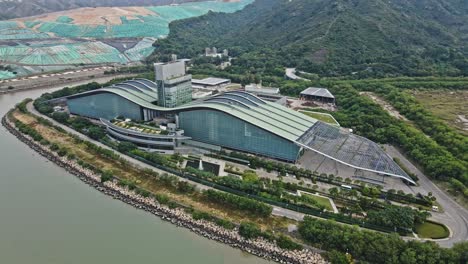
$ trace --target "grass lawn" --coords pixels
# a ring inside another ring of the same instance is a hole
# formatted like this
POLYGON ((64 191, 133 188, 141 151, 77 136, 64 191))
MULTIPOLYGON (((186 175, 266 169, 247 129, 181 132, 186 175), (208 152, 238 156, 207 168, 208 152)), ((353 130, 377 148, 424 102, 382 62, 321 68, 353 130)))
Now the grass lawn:
POLYGON ((333 212, 333 208, 331 204, 329 199, 324 197, 319 196, 311 194, 305 194, 303 193, 302 195, 307 197, 315 201, 319 204, 323 206, 324 206, 327 211, 333 212))
POLYGON ((323 122, 334 125, 339 125, 331 115, 329 114, 317 112, 314 112, 302 110, 300 112, 311 117, 323 122))
POLYGON ((133 182, 139 187, 147 190, 154 194, 164 194, 170 197, 174 201, 196 209, 201 211, 210 213, 216 216, 227 219, 236 223, 247 221, 255 222, 264 229, 282 230, 287 228, 288 224, 298 224, 295 221, 281 217, 271 216, 264 218, 258 217, 245 213, 245 211, 228 208, 220 204, 206 201, 200 193, 195 193, 191 194, 181 193, 174 188, 166 186, 144 170, 134 167, 128 162, 110 158, 100 155, 91 149, 87 148, 85 144, 76 142, 69 134, 58 131, 51 127, 39 123, 34 115, 22 113, 18 111, 14 111, 13 116, 17 119, 33 128, 46 139, 73 154, 78 158, 86 162, 102 169, 112 171, 113 174, 120 179, 124 179, 133 182))
POLYGON ((417 225, 416 228, 416 232, 420 238, 427 238, 438 239, 445 238, 449 236, 449 232, 447 228, 444 226, 440 224, 434 222, 426 221, 425 223, 417 225))
POLYGON ((468 118, 468 104, 466 103, 468 100, 468 91, 435 90, 430 90, 426 91, 412 91, 411 93, 416 99, 420 103, 429 111, 446 122, 451 126, 455 128, 463 134, 468 135, 468 123, 460 121, 459 115, 464 116, 464 118, 468 118))

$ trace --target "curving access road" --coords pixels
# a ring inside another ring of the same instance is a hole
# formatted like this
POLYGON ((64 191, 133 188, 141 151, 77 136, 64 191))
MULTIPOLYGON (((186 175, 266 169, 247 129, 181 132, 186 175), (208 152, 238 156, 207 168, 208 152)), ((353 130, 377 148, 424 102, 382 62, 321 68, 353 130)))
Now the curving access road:
POLYGON ((419 187, 411 187, 415 194, 419 192, 423 193, 430 192, 437 198, 437 202, 441 205, 443 212, 438 213, 433 211, 431 219, 444 224, 450 229, 450 237, 446 239, 433 240, 443 247, 452 247, 455 243, 468 241, 468 210, 457 203, 436 185, 415 166, 404 157, 396 148, 387 145, 386 148, 387 152, 393 157, 398 157, 405 167, 413 173, 417 175, 419 179, 419 187))
MULTIPOLYGON (((398 157, 405 166, 419 177, 419 187, 411 187, 415 193, 419 192, 423 193, 432 192, 435 197, 444 210, 444 213, 432 213, 432 219, 436 221, 444 224, 449 227, 451 234, 449 238, 434 241, 443 247, 450 247, 459 242, 468 241, 468 210, 464 208, 457 203, 431 181, 399 152, 398 150, 391 146, 386 146, 387 152, 393 157, 398 157)), ((43 117, 54 123, 54 125, 60 126, 68 132, 77 136, 85 140, 91 141, 95 144, 109 150, 115 151, 105 145, 90 138, 38 112, 30 102, 27 107, 32 114, 43 117)), ((289 210, 281 207, 273 206, 273 215, 285 217, 299 221, 303 221, 304 214, 289 210)), ((121 157, 132 163, 144 168, 149 168, 161 173, 165 172, 140 161, 125 155, 121 155, 121 157)), ((207 186, 181 178, 182 180, 187 181, 197 186, 202 189, 207 189, 212 188, 207 186)))

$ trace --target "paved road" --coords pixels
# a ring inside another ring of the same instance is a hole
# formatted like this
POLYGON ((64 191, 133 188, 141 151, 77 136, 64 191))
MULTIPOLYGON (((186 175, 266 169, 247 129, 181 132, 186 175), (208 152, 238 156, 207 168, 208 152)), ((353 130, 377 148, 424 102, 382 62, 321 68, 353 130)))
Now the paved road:
POLYGON ((305 214, 294 211, 287 209, 279 207, 273 207, 272 215, 283 217, 288 217, 286 218, 292 219, 298 221, 303 221, 305 216, 305 214))
MULTIPOLYGON (((154 167, 131 157, 124 155, 105 145, 98 141, 92 139, 83 134, 82 134, 71 128, 62 124, 47 116, 43 115, 37 111, 34 107, 32 102, 27 104, 27 108, 29 112, 35 115, 40 116, 50 121, 54 124, 62 128, 66 131, 77 136, 81 139, 89 141, 101 147, 112 151, 120 156, 127 161, 132 163, 141 168, 148 168, 159 173, 167 173, 167 172, 154 167)), ((302 221, 304 217, 304 214, 280 207, 273 206, 273 215, 282 217, 286 217, 293 220, 302 221)), ((185 179, 186 178, 179 177, 181 180, 186 181, 197 186, 200 190, 212 189, 212 187, 206 186, 202 184, 185 179)))
POLYGON ((387 152, 393 157, 398 157, 405 167, 418 176, 419 180, 418 182, 420 186, 411 188, 415 193, 419 192, 424 193, 431 192, 436 197, 438 202, 442 207, 444 211, 443 213, 437 213, 433 212, 431 219, 444 224, 450 228, 451 232, 451 237, 447 239, 437 241, 438 244, 444 247, 449 247, 458 242, 468 241, 468 210, 461 206, 457 203, 436 185, 416 167, 410 162, 395 148, 391 146, 386 146, 387 152))
MULTIPOLYGON (((387 145, 387 150, 392 157, 397 157, 402 161, 404 165, 419 177, 419 183, 421 188, 427 192, 432 192, 437 197, 438 201, 444 209, 444 213, 433 213, 433 220, 446 224, 451 230, 451 237, 447 239, 435 241, 440 245, 444 247, 451 247, 455 243, 468 240, 468 211, 459 205, 454 201, 434 184, 423 174, 393 147, 387 145)), ((90 141, 103 148, 115 151, 109 147, 82 134, 64 125, 63 125, 48 117, 43 115, 36 111, 31 102, 27 106, 28 110, 33 114, 44 117, 56 125, 61 127, 69 133, 76 135, 82 139, 90 141)), ((283 208, 279 207, 273 206, 273 215, 284 217, 298 221, 302 221, 304 217, 304 214, 283 208)), ((118 153, 124 159, 143 168, 148 168, 161 173, 167 173, 154 167, 125 155, 118 153)), ((210 187, 182 178, 179 179, 190 182, 201 189, 210 189, 210 187)))
MULTIPOLYGON (((106 149, 110 150, 119 155, 125 160, 134 164, 138 167, 143 168, 148 168, 159 173, 167 173, 167 172, 147 164, 131 157, 122 154, 118 152, 106 145, 100 142, 90 138, 85 135, 80 133, 73 129, 60 123, 49 117, 40 113, 36 110, 31 102, 27 104, 27 108, 29 112, 35 115, 40 116, 52 122, 53 124, 62 128, 69 133, 77 136, 81 139, 92 142, 96 145, 106 149)), ((197 186, 201 189, 208 189, 212 187, 210 187, 194 182, 192 182, 184 178, 181 178, 182 180, 191 182, 197 186)))
POLYGON ((78 85, 78 83, 88 83, 94 81, 98 82, 101 79, 128 77, 136 76, 138 74, 122 74, 108 75, 104 72, 113 68, 109 67, 101 67, 99 68, 73 70, 57 73, 51 73, 33 76, 17 78, 15 79, 0 80, 0 93, 5 93, 31 89, 46 88, 52 88, 55 86, 74 85, 78 85), (8 89, 9 87, 13 87, 13 89, 8 89))
POLYGON ((296 69, 294 68, 286 68, 285 73, 288 78, 294 80, 309 80, 296 75, 296 69))

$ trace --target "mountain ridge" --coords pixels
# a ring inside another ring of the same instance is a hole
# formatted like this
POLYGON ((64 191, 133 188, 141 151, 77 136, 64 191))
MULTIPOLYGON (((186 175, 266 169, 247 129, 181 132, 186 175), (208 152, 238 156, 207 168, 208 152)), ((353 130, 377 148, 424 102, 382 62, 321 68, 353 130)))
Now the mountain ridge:
POLYGON ((322 0, 258 0, 235 14, 222 14, 211 13, 201 17, 171 23, 171 32, 167 40, 158 41, 156 45, 160 48, 159 55, 169 52, 180 52, 182 56, 193 56, 207 46, 214 46, 231 49, 237 55, 252 57, 268 54, 274 63, 283 66, 298 67, 306 71, 329 76, 348 75, 357 72, 363 75, 409 75, 413 76, 434 75, 468 75, 468 24, 468 2, 457 0, 422 0, 417 2, 404 0, 383 1, 347 0, 330 1, 322 0))

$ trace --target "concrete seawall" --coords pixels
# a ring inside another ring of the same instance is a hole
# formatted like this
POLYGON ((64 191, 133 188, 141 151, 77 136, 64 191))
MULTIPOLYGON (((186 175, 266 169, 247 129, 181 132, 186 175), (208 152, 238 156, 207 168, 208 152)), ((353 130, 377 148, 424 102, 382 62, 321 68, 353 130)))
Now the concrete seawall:
POLYGON ((128 188, 119 186, 116 181, 100 182, 100 176, 88 169, 81 167, 76 161, 70 160, 64 157, 60 157, 46 147, 34 141, 30 137, 19 132, 5 114, 1 121, 2 125, 12 134, 35 151, 77 177, 84 182, 99 191, 116 199, 118 199, 136 208, 144 210, 178 226, 186 228, 193 232, 213 240, 224 243, 268 260, 272 260, 281 263, 301 264, 310 263, 328 263, 318 254, 306 249, 299 251, 290 251, 279 248, 276 244, 261 238, 253 240, 248 240, 240 236, 236 230, 231 230, 225 229, 211 222, 203 220, 194 220, 190 214, 179 208, 173 209, 160 204, 154 198, 146 198, 131 191, 128 188))

